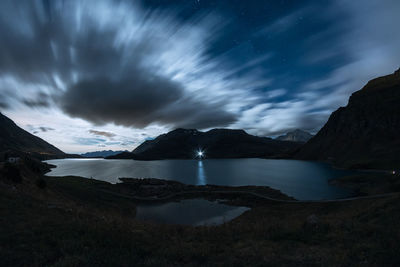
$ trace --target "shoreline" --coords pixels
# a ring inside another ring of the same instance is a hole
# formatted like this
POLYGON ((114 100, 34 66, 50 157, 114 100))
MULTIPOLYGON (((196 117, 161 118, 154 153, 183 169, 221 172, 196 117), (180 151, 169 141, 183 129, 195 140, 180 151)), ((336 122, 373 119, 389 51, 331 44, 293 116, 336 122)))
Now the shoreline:
MULTIPOLYGON (((317 203, 340 202, 366 198, 376 198, 389 196, 393 193, 385 191, 374 194, 362 193, 360 189, 352 184, 345 181, 347 177, 356 177, 374 175, 390 175, 390 172, 385 170, 357 170, 360 174, 339 177, 328 180, 329 185, 343 188, 352 191, 348 197, 327 199, 305 200, 299 200, 289 196, 276 189, 266 186, 249 185, 247 186, 232 186, 202 185, 204 186, 184 184, 174 180, 168 180, 157 178, 136 178, 132 177, 126 178, 119 178, 115 184, 108 182, 109 184, 117 187, 120 186, 127 187, 126 181, 141 181, 142 186, 149 186, 145 181, 149 179, 154 181, 163 182, 164 186, 168 185, 170 191, 166 191, 150 196, 146 196, 132 195, 132 191, 127 195, 121 195, 119 196, 129 198, 135 201, 154 202, 170 202, 170 201, 200 197, 204 199, 220 197, 229 201, 236 197, 247 199, 246 207, 252 204, 248 199, 262 199, 275 202, 296 203, 317 203), (268 191, 267 193, 263 192, 262 194, 255 192, 260 190, 268 191), (170 185, 176 185, 179 184, 180 190, 170 185), (247 187, 247 191, 242 189, 247 187), (273 192, 271 198, 271 192, 273 192)), ((47 177, 64 177, 62 176, 50 176, 46 175, 53 168, 57 168, 57 166, 44 161, 42 162, 48 165, 48 170, 43 174, 47 177)), ((348 169, 338 168, 331 163, 326 162, 301 160, 302 161, 329 164, 332 168, 344 170, 350 170, 348 169)), ((87 177, 80 177, 86 179, 106 182, 104 181, 87 177)), ((89 158, 89 160, 105 160, 105 158, 89 158)), ((279 159, 282 160, 296 160, 294 159, 279 159)), ((114 194, 116 192, 107 192, 114 194)), ((75 157, 71 159, 77 160, 75 157)))

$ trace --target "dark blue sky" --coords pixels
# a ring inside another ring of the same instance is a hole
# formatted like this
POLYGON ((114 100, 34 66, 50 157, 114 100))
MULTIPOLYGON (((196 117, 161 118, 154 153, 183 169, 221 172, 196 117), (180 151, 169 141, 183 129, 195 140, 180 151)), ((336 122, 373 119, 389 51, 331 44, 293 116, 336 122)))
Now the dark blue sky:
POLYGON ((331 17, 325 15, 330 12, 329 8, 334 9, 333 1, 326 0, 316 1, 211 1, 204 0, 197 1, 142 1, 149 8, 155 8, 179 10, 176 15, 184 23, 190 22, 203 14, 215 13, 224 21, 229 21, 228 25, 218 37, 210 43, 207 52, 210 58, 226 54, 226 60, 233 67, 263 56, 270 53, 274 55, 266 62, 262 62, 256 66, 262 67, 276 78, 280 78, 280 84, 288 86, 307 79, 315 79, 328 73, 337 67, 351 60, 345 51, 338 51, 336 57, 330 58, 330 62, 315 62, 316 64, 306 64, 303 58, 305 53, 311 56, 315 53, 324 53, 332 43, 340 42, 340 38, 346 33, 346 25, 339 22, 347 20, 345 10, 335 10, 331 17), (313 36, 327 32, 331 32, 316 42, 310 40, 313 36))
POLYGON ((59 146, 68 152, 82 152, 101 148, 114 149, 130 149, 147 139, 177 127, 205 129, 217 127, 242 128, 255 135, 273 136, 298 128, 316 132, 325 122, 332 111, 346 104, 351 93, 361 88, 369 79, 392 72, 400 66, 400 38, 398 33, 400 0, 358 0, 258 1, 156 0, 44 1, 10 1, 0 2, 0 109, 22 127, 59 146))

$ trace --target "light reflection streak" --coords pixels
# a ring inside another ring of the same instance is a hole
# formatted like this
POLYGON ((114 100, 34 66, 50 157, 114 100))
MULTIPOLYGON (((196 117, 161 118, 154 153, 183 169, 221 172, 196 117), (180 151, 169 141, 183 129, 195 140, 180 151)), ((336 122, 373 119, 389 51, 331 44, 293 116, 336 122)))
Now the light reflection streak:
POLYGON ((204 171, 203 165, 203 161, 201 160, 199 160, 198 163, 198 180, 197 184, 200 185, 205 185, 206 183, 206 177, 204 171))

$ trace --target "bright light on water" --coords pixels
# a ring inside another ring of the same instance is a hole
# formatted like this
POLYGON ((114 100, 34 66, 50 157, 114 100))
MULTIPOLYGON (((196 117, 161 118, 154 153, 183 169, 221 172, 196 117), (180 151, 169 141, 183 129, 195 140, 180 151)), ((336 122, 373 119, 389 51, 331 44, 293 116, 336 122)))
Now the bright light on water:
POLYGON ((198 175, 198 180, 197 184, 200 185, 205 185, 206 183, 206 178, 203 167, 203 161, 199 160, 198 163, 198 172, 197 177, 198 175))

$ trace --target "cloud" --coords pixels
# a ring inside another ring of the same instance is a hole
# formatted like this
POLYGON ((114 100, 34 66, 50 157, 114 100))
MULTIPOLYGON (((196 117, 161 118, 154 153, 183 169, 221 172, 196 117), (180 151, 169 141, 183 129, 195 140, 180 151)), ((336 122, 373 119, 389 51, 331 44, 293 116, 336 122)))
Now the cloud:
POLYGON ((91 138, 75 137, 74 139, 76 143, 80 144, 81 145, 105 145, 106 140, 101 138, 91 138))
POLYGON ((29 131, 33 132, 35 134, 41 133, 45 133, 51 131, 55 131, 55 129, 51 127, 45 126, 36 126, 29 124, 25 126, 27 127, 29 131))
POLYGON ((5 109, 22 125, 43 123, 57 130, 48 135, 51 141, 60 142, 67 151, 80 151, 81 147, 88 149, 90 141, 82 139, 79 147, 73 137, 92 138, 94 133, 87 131, 101 124, 103 132, 117 133, 121 144, 139 143, 149 136, 155 136, 176 127, 199 128, 224 127, 243 128, 260 135, 282 133, 295 128, 318 130, 333 110, 346 103, 349 95, 373 77, 393 72, 400 63, 400 37, 397 33, 399 2, 394 0, 346 1, 342 0, 321 4, 317 1, 309 1, 296 10, 287 9, 271 23, 259 20, 260 25, 236 33, 234 24, 242 24, 242 20, 225 13, 199 12, 183 20, 179 16, 177 9, 154 9, 141 7, 138 1, 89 0, 53 1, 5 1, 0 1, 0 108, 5 109), (242 43, 233 47, 223 45, 233 40, 225 40, 226 32, 234 32, 242 43), (263 35, 273 35, 270 40, 263 35), (281 58, 288 59, 284 65, 281 58))
POLYGON ((39 129, 43 132, 53 131, 56 130, 50 127, 39 127, 39 129))
POLYGON ((4 101, 2 100, 4 99, 0 100, 0 109, 5 109, 9 108, 9 105, 4 101))
POLYGON ((21 100, 23 104, 24 104, 29 107, 34 108, 38 107, 39 108, 45 108, 50 107, 51 103, 51 100, 49 96, 43 92, 39 92, 36 98, 24 98, 21 100))
POLYGON ((310 7, 312 6, 307 6, 296 10, 289 14, 280 17, 271 23, 265 26, 260 30, 256 32, 256 36, 281 34, 292 29, 295 25, 299 23, 299 21, 303 20, 304 17, 308 15, 312 12, 315 11, 310 7))
MULTIPOLYGON (((400 18, 397 14, 400 10, 400 2, 393 0, 347 1, 334 1, 319 15, 330 21, 336 21, 331 26, 310 36, 305 36, 304 43, 307 49, 301 61, 304 67, 317 66, 322 63, 326 65, 329 58, 333 67, 324 73, 322 77, 307 79, 296 85, 297 93, 291 93, 291 98, 275 103, 260 103, 245 111, 243 115, 235 125, 251 129, 250 132, 261 135, 267 134, 272 135, 284 133, 289 129, 300 128, 316 132, 327 120, 332 112, 341 106, 345 106, 351 94, 360 89, 370 80, 376 77, 392 73, 400 67, 400 36, 397 32, 396 25, 400 25, 400 18)), ((288 20, 284 17, 282 21, 288 20)))
POLYGON ((137 143, 138 142, 132 141, 126 141, 121 143, 120 144, 120 145, 126 147, 127 146, 131 146, 137 143))
POLYGON ((270 98, 274 98, 282 96, 286 94, 287 92, 287 90, 282 88, 279 89, 271 90, 267 92, 267 97, 270 98))
POLYGON ((139 128, 145 127, 152 123, 169 124, 178 127, 193 127, 206 128, 218 125, 225 125, 229 124, 235 120, 234 116, 215 105, 198 102, 190 96, 186 95, 179 84, 166 78, 148 73, 144 73, 140 71, 136 71, 134 75, 126 80, 122 80, 115 82, 105 78, 91 81, 82 81, 72 87, 64 94, 59 99, 62 109, 72 116, 83 118, 98 125, 103 125, 111 122, 117 125, 132 126, 139 128))
POLYGON ((111 138, 116 136, 117 135, 111 132, 101 131, 93 130, 89 130, 90 133, 98 136, 102 136, 106 137, 111 138))
MULTIPOLYGON (((0 48, 0 72, 11 77, 14 84, 21 85, 27 82, 32 93, 40 89, 43 92, 36 97, 22 97, 20 102, 31 108, 49 108, 55 105, 71 116, 84 119, 98 125, 112 123, 129 127, 142 128, 152 124, 164 125, 168 127, 185 127, 206 128, 230 125, 238 119, 238 99, 246 105, 252 97, 250 91, 269 82, 261 82, 252 75, 238 78, 234 74, 244 69, 231 70, 222 68, 219 59, 207 60, 208 43, 217 36, 225 24, 206 13, 200 15, 191 22, 183 23, 177 20, 174 13, 155 10, 149 12, 138 5, 125 1, 52 1, 45 5, 40 2, 22 1, 15 3, 6 1, 1 3, 0 14, 6 23, 0 23, 0 32, 2 36, 2 44, 0 48)), ((253 67, 254 63, 250 62, 244 68, 253 67)), ((22 96, 23 89, 17 89, 22 96)))
POLYGON ((0 86, 1 91, 0 89, 0 109, 5 109, 3 110, 10 109, 12 106, 12 101, 15 97, 15 96, 12 91, 7 88, 8 87, 2 88, 0 86))
MULTIPOLYGON (((340 54, 347 55, 346 59, 343 63, 339 64, 327 75, 321 79, 312 80, 304 85, 304 89, 315 101, 313 105, 314 108, 321 108, 334 109, 340 106, 346 105, 349 95, 355 91, 359 90, 370 80, 374 78, 392 73, 400 66, 400 35, 396 33, 397 29, 395 25, 400 25, 400 17, 397 15, 400 10, 400 2, 393 0, 371 0, 366 2, 352 1, 351 2, 342 0, 335 2, 330 10, 333 10, 330 16, 335 17, 339 13, 345 14, 346 18, 328 31, 322 33, 323 36, 333 35, 340 31, 341 33, 335 43, 329 42, 329 39, 325 40, 330 44, 322 47, 326 48, 317 52, 316 58, 324 58, 324 55, 340 54), (330 46, 330 50, 325 49, 330 46)), ((316 36, 311 37, 316 38, 323 42, 322 38, 316 36)))

